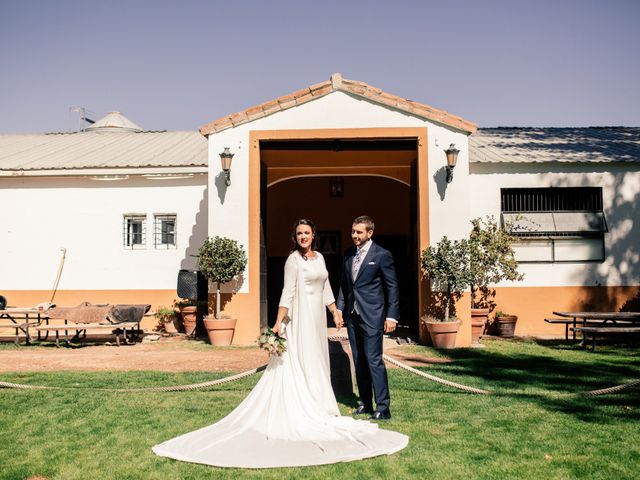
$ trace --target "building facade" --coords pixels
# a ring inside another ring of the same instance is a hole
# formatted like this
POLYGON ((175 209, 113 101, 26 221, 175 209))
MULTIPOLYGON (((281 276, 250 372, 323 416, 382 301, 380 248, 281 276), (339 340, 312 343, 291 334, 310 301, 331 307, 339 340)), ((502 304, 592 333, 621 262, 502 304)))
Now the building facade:
MULTIPOLYGON (((179 268, 195 269, 195 254, 206 236, 222 235, 239 241, 249 254, 248 268, 237 282, 223 287, 224 312, 238 318, 234 343, 250 344, 278 306, 284 262, 291 249, 291 225, 299 218, 313 218, 319 229, 319 247, 326 260, 334 290, 339 280, 342 253, 350 244, 351 220, 364 213, 376 219, 375 240, 393 252, 401 284, 401 333, 426 337, 419 319, 430 309, 431 293, 419 270, 419 252, 445 236, 454 239, 469 235, 470 219, 492 215, 500 221, 524 217, 536 220, 521 231, 517 249, 524 281, 496 285, 497 308, 520 316, 516 334, 554 336, 564 332, 542 321, 554 310, 613 310, 636 296, 640 285, 637 204, 640 181, 640 129, 477 129, 473 123, 434 108, 396 96, 336 74, 326 81, 210 123, 197 132, 146 132, 117 115, 89 131, 55 136, 0 136, 0 202, 10 206, 0 238, 4 260, 0 291, 12 304, 24 306, 47 300, 63 248, 67 255, 55 303, 67 305, 82 301, 168 305, 176 298, 176 278, 179 268), (459 153, 452 180, 448 182, 445 150, 453 146, 459 153), (229 184, 221 167, 221 152, 233 153, 229 184)), ((462 347, 471 341, 469 293, 456 304, 457 315, 464 321, 457 343, 462 347)))

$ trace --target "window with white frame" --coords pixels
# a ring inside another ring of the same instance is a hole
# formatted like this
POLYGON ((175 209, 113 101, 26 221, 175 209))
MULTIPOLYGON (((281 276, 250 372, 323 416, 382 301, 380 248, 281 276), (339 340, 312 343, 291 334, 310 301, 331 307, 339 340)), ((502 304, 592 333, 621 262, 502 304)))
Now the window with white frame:
POLYGON ((511 233, 518 238, 518 242, 513 245, 517 261, 524 263, 547 262, 603 262, 605 257, 604 234, 608 229, 603 210, 602 187, 553 187, 549 188, 501 188, 502 225, 511 224, 511 233))
POLYGON ((154 214, 154 247, 157 249, 168 249, 177 248, 176 238, 177 218, 176 214, 154 214))
POLYGON ((123 247, 130 249, 146 249, 146 224, 147 218, 146 214, 125 214, 123 218, 123 247))

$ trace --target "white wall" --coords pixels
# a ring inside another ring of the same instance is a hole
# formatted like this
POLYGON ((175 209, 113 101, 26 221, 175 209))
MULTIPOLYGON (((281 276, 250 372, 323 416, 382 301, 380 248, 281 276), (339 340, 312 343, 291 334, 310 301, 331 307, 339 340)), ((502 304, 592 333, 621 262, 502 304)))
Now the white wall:
POLYGON ((638 206, 640 190, 640 166, 632 163, 554 163, 519 164, 515 163, 472 163, 471 168, 471 185, 470 204, 471 218, 490 214, 500 218, 500 188, 531 187, 563 187, 594 186, 603 188, 603 206, 609 230, 605 235, 605 261, 601 263, 578 262, 568 263, 521 264, 520 269, 525 275, 525 281, 504 285, 523 286, 591 286, 606 285, 611 286, 640 285, 640 210, 638 206))
POLYGON ((206 199, 207 175, 198 175, 187 179, 155 180, 132 177, 126 180, 112 181, 97 181, 82 177, 44 177, 0 178, 0 204, 2 208, 2 221, 0 225, 0 290, 47 290, 52 287, 59 264, 61 247, 67 248, 67 256, 59 286, 60 290, 95 289, 175 289, 178 269, 183 268, 195 268, 196 259, 188 255, 196 253, 207 233, 208 216, 206 199), (156 250, 153 245, 153 213, 177 213, 177 250, 156 250), (147 213, 147 248, 143 250, 128 250, 123 247, 123 217, 124 213, 147 213))
MULTIPOLYGON (((430 194, 430 235, 433 243, 445 234, 456 239, 468 233, 469 204, 465 196, 469 186, 468 161, 468 136, 463 132, 424 120, 388 107, 382 106, 342 92, 335 92, 315 100, 209 136, 209 206, 209 235, 221 235, 236 239, 246 247, 249 255, 259 254, 248 250, 248 209, 249 193, 248 189, 249 161, 249 132, 259 130, 334 129, 396 127, 427 127, 429 166, 428 178, 430 194), (444 150, 453 142, 460 151, 454 181, 445 188, 443 165, 447 165, 444 150), (222 184, 219 154, 228 146, 234 155, 232 167, 232 185, 226 190, 222 184)), ((247 292, 246 283, 240 291, 247 292)))

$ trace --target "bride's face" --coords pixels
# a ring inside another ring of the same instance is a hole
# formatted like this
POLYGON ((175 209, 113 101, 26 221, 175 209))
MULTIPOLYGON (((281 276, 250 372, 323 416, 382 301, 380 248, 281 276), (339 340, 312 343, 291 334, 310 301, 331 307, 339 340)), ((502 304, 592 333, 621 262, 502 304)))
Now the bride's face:
POLYGON ((307 225, 298 225, 296 228, 296 240, 298 244, 302 249, 306 250, 310 249, 314 236, 311 227, 307 225))

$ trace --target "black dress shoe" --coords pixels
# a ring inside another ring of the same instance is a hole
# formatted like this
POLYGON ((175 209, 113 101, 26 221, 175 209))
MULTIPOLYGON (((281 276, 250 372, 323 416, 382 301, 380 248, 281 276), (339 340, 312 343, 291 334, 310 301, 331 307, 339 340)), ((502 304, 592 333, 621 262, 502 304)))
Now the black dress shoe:
POLYGON ((356 410, 353 411, 353 415, 363 415, 365 414, 370 415, 374 413, 372 408, 367 408, 367 407, 363 405, 359 405, 356 410))
POLYGON ((391 414, 388 410, 386 411, 376 411, 370 418, 370 419, 375 420, 387 420, 391 418, 391 414))

